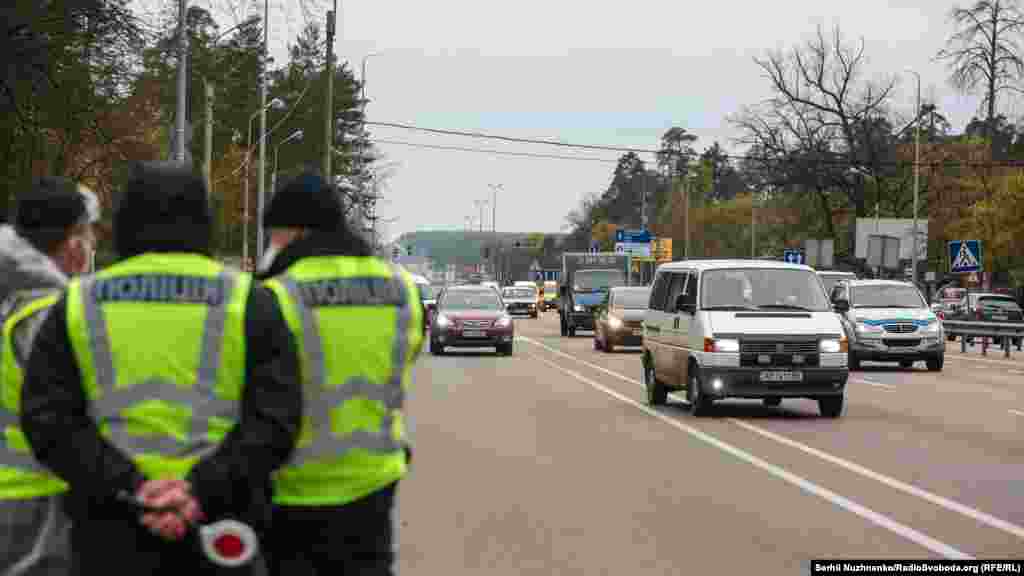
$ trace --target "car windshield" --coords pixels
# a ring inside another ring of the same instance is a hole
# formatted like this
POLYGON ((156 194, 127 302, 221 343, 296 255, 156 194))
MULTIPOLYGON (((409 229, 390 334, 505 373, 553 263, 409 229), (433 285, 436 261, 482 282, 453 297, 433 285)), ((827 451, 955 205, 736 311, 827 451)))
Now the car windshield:
POLYGON ((627 309, 646 309, 648 305, 650 297, 649 292, 644 290, 625 290, 614 293, 614 306, 627 309))
POLYGON ((446 293, 441 302, 441 308, 448 310, 498 310, 502 309, 501 302, 497 293, 490 289, 482 289, 478 290, 465 290, 453 291, 446 293))
POLYGON ((762 309, 783 309, 817 311, 829 311, 830 307, 817 275, 810 270, 777 268, 756 268, 752 269, 726 269, 710 270, 703 273, 701 288, 701 307, 705 309, 723 308, 762 309))
POLYGON ((917 289, 908 285, 886 284, 868 285, 856 286, 851 289, 851 306, 859 308, 925 308, 926 304, 917 289))
POLYGON ((587 270, 576 272, 574 280, 575 291, 583 292, 605 290, 612 287, 621 286, 625 284, 625 280, 623 272, 619 270, 587 270))
POLYGON ((1018 311, 1022 308, 1011 298, 1005 297, 981 297, 978 302, 978 306, 982 308, 992 308, 1010 311, 1018 311))
POLYGON ((515 288, 508 288, 504 290, 503 297, 507 299, 535 299, 537 294, 536 289, 525 287, 517 287, 515 288))

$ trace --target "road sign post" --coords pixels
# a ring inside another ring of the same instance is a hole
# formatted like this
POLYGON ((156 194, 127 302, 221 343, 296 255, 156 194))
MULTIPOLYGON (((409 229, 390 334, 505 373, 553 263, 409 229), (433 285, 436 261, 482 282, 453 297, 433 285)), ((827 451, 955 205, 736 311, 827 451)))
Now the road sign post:
POLYGON ((950 265, 949 269, 950 273, 974 273, 983 271, 983 261, 982 242, 979 240, 957 240, 948 242, 948 249, 950 265))

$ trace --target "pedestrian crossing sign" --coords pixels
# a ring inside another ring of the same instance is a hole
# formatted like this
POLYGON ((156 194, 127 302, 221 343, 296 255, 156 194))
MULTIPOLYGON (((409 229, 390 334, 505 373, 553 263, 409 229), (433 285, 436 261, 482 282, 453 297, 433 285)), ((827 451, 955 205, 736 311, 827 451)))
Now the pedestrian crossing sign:
POLYGON ((983 271, 982 245, 980 240, 957 240, 948 242, 951 273, 971 273, 983 271))

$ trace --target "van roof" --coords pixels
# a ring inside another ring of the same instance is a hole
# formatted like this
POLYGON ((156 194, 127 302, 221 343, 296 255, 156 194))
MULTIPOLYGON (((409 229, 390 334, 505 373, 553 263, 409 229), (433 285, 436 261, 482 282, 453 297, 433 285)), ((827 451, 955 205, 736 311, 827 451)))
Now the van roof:
POLYGON ((695 270, 702 271, 718 269, 736 269, 741 268, 752 269, 785 269, 804 270, 814 272, 814 269, 806 265, 789 263, 775 260, 731 259, 718 259, 698 260, 694 259, 677 261, 663 264, 658 267, 658 271, 689 270, 695 270))
POLYGON ((881 279, 858 279, 852 280, 846 282, 847 285, 856 287, 857 286, 913 286, 912 282, 905 281, 881 279))

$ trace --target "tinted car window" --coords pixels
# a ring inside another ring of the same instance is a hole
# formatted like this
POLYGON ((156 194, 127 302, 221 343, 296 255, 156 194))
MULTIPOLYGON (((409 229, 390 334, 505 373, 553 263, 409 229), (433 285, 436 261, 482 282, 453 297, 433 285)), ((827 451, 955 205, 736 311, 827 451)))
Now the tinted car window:
POLYGON ((446 292, 440 303, 441 309, 457 310, 461 309, 476 310, 498 310, 502 309, 502 303, 497 293, 489 289, 483 289, 479 290, 468 290, 452 291, 446 292))
POLYGON ((661 272, 657 277, 651 292, 650 300, 648 304, 648 308, 654 310, 663 310, 665 307, 665 301, 667 294, 668 285, 671 278, 671 274, 667 272, 661 272))
POLYGON ((679 295, 683 293, 684 286, 689 274, 685 272, 673 272, 671 282, 668 291, 668 296, 665 302, 664 310, 669 313, 676 313, 675 304, 679 295))
POLYGON ((576 290, 581 291, 594 291, 622 285, 625 284, 625 278, 623 272, 619 270, 590 270, 588 271, 577 272, 574 279, 576 290))
POLYGON ((708 270, 703 273, 700 298, 702 308, 728 307, 778 309, 804 309, 812 311, 827 311, 831 309, 816 273, 808 270, 779 268, 762 268, 740 269, 728 269, 708 270))
POLYGON ((1014 311, 1020 310, 1020 306, 1011 298, 1007 297, 983 297, 978 299, 978 307, 983 308, 993 308, 1014 311))
POLYGON ((859 308, 921 308, 926 307, 926 303, 916 288, 906 285, 869 285, 855 286, 851 288, 851 306, 859 308))

